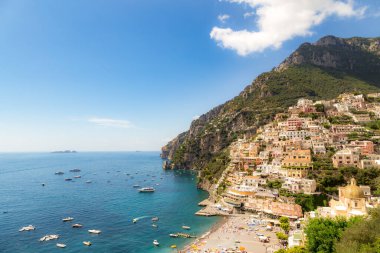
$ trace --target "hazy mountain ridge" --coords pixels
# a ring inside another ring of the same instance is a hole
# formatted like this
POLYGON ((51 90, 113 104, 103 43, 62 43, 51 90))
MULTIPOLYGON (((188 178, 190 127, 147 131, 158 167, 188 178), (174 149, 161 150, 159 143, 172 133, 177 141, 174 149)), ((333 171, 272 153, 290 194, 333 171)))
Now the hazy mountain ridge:
POLYGON ((221 105, 216 107, 192 122, 189 130, 179 135, 162 148, 162 157, 167 158, 172 161, 172 168, 201 169, 211 170, 212 176, 217 177, 221 173, 223 161, 216 166, 217 161, 226 158, 223 152, 233 140, 242 135, 251 136, 255 134, 258 127, 272 120, 275 113, 283 111, 289 106, 294 104, 298 98, 307 97, 314 100, 325 99, 331 99, 344 92, 351 92, 356 91, 364 93, 368 92, 379 91, 380 83, 380 38, 354 38, 344 39, 331 36, 327 36, 322 38, 314 44, 308 43, 303 44, 276 68, 260 75, 237 96, 221 105))

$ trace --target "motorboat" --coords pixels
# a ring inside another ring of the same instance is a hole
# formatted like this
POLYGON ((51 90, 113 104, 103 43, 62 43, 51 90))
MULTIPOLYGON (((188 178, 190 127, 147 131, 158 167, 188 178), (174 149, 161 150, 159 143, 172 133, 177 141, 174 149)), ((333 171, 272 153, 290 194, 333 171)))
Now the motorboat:
POLYGON ((82 170, 78 169, 74 169, 70 170, 70 172, 80 172, 82 170))
POLYGON ((90 180, 89 180, 85 182, 88 183, 88 184, 93 182, 90 180))
POLYGON ((51 235, 46 235, 39 239, 40 242, 46 241, 55 240, 59 238, 59 235, 53 234, 51 235))
POLYGON ((75 228, 82 228, 83 226, 84 225, 80 224, 76 223, 78 224, 73 224, 72 227, 75 228))
POLYGON ((79 175, 76 176, 74 176, 74 178, 78 178, 77 179, 82 177, 79 175))
POLYGON ((90 246, 93 244, 89 241, 83 241, 83 244, 86 246, 90 246))
POLYGON ((177 238, 178 236, 178 234, 169 234, 170 237, 177 238))
POLYGON ((94 234, 100 234, 101 232, 101 230, 97 230, 93 229, 92 230, 88 230, 89 233, 94 234))
POLYGON ((136 218, 135 218, 133 219, 133 223, 135 223, 139 220, 136 218))
POLYGON ((155 222, 159 220, 159 218, 158 217, 154 217, 151 219, 153 223, 154 222, 155 222))
POLYGON ((192 229, 188 226, 182 226, 182 229, 188 230, 192 229))
POLYGON ((63 218, 62 221, 64 222, 68 222, 74 220, 74 218, 72 217, 65 217, 67 218, 63 218))
POLYGON ((153 227, 157 228, 159 226, 156 224, 152 224, 152 228, 153 227))
POLYGON ((23 227, 20 229, 19 228, 19 232, 27 231, 31 231, 35 230, 35 227, 33 225, 30 225, 23 227))
POLYGON ((65 248, 66 246, 66 244, 58 243, 55 245, 60 248, 65 248))
POLYGON ((59 172, 55 172, 55 175, 63 175, 64 173, 65 172, 57 171, 59 172))
POLYGON ((171 245, 171 249, 172 247, 173 249, 178 247, 175 245, 171 245))
POLYGON ((144 188, 140 188, 139 191, 139 192, 146 193, 154 192, 156 190, 152 187, 142 187, 144 188))
POLYGON ((155 246, 159 246, 159 242, 156 240, 154 240, 153 243, 155 246))
POLYGON ((72 181, 72 179, 70 178, 66 178, 65 181, 72 181))

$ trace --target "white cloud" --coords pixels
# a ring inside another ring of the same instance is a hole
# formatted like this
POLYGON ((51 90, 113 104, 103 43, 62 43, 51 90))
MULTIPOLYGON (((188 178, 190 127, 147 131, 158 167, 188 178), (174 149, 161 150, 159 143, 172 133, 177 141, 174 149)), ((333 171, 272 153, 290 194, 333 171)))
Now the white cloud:
POLYGON ((353 0, 280 0, 225 0, 232 3, 245 4, 252 8, 257 17, 254 21, 257 27, 257 31, 241 30, 234 30, 230 28, 226 28, 214 27, 209 36, 216 41, 220 47, 234 50, 240 55, 244 56, 256 52, 260 52, 268 48, 272 48, 279 49, 284 42, 297 36, 307 36, 312 34, 311 28, 322 23, 327 17, 335 15, 339 17, 362 17, 366 11, 366 7, 356 7, 353 0))
POLYGON ((244 18, 247 18, 252 16, 256 13, 254 12, 248 12, 244 13, 243 17, 244 15, 244 18))
POLYGON ((229 15, 225 14, 221 15, 219 15, 218 18, 220 22, 224 23, 231 17, 229 15))
POLYGON ((129 128, 133 127, 133 126, 130 121, 124 120, 115 119, 107 118, 102 118, 92 117, 94 118, 89 118, 88 121, 97 125, 102 126, 112 127, 123 128, 129 128))

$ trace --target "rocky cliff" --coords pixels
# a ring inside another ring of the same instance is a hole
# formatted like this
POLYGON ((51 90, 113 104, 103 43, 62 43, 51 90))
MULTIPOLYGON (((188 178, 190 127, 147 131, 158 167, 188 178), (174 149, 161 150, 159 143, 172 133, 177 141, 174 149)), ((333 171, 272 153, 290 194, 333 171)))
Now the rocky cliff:
POLYGON ((192 122, 189 130, 179 135, 162 148, 162 157, 171 160, 173 168, 197 169, 202 170, 201 179, 216 180, 223 170, 227 160, 226 151, 229 144, 237 138, 244 136, 249 137, 255 135, 257 128, 271 120, 275 113, 283 111, 289 106, 295 103, 298 98, 305 97, 313 99, 331 99, 344 92, 358 91, 363 93, 377 91, 380 86, 380 38, 356 38, 344 39, 331 36, 322 38, 314 44, 304 43, 282 63, 276 68, 260 75, 237 96, 231 100, 213 109, 192 122))

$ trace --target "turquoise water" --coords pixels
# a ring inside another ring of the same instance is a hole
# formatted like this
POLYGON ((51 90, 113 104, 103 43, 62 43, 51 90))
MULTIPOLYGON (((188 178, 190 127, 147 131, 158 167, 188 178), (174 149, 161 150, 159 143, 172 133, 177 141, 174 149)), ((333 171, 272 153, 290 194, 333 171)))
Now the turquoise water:
POLYGON ((194 173, 186 171, 162 171, 158 152, 121 152, 115 153, 40 154, 0 154, 0 252, 112 252, 149 253, 174 252, 169 245, 183 246, 188 243, 188 239, 169 238, 168 234, 182 231, 181 225, 191 226, 190 232, 199 235, 207 231, 218 219, 194 216, 194 212, 200 208, 196 204, 207 197, 207 192, 196 189, 194 173), (152 186, 156 188, 156 193, 139 193, 132 187, 136 184, 143 186, 152 186), (39 242, 38 239, 47 234, 60 234, 59 241, 39 242), (18 232, 20 228, 30 224, 36 226, 36 231, 18 232), (151 216, 159 216, 158 228, 151 227, 151 216), (89 235, 87 229, 101 229, 102 235, 89 235), (81 174, 82 178, 68 182, 63 179, 81 174), (61 219, 70 216, 76 218, 73 222, 64 223, 61 219), (70 226, 74 223, 80 223, 85 226, 80 229, 74 229, 70 226), (68 248, 60 249, 54 245, 58 242, 66 244, 68 248), (89 240, 94 244, 90 247, 84 246, 81 242, 89 240), (156 238, 160 243, 160 247, 154 247, 152 242, 156 238), (134 225, 131 220, 137 217, 144 217, 134 225), (68 171, 75 168, 81 169, 80 173, 73 173, 68 171), (56 170, 65 172, 63 176, 55 175, 56 170), (91 179, 90 185, 84 182, 91 179))

